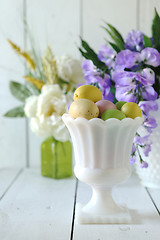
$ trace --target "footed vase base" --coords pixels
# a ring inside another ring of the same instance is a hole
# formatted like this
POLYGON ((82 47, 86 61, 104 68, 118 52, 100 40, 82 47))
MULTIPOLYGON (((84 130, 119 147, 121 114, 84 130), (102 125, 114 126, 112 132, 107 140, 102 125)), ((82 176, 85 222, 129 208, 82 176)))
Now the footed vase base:
POLYGON ((111 213, 107 215, 101 215, 103 214, 97 215, 99 214, 88 213, 84 211, 83 210, 84 205, 77 203, 76 206, 76 214, 75 219, 76 217, 76 223, 83 224, 127 224, 131 223, 131 217, 127 208, 123 206, 122 211, 117 213, 111 213))

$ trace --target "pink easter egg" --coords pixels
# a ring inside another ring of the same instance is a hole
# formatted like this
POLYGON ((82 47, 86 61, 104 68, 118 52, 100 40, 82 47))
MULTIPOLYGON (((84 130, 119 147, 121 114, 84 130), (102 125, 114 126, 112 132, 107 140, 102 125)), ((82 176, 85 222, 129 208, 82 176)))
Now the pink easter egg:
POLYGON ((117 109, 116 105, 111 102, 107 100, 101 100, 97 102, 96 103, 97 107, 98 105, 99 111, 99 117, 101 117, 102 113, 107 110, 110 109, 117 109))

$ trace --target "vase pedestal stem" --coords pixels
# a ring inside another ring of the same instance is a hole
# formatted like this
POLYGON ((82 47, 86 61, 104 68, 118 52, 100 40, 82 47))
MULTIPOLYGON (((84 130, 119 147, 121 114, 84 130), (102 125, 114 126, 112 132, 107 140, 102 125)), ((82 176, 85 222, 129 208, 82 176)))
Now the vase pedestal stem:
POLYGON ((119 206, 114 200, 112 196, 112 188, 92 187, 92 196, 90 201, 84 206, 78 203, 77 206, 77 212, 76 221, 81 224, 86 223, 114 223, 129 223, 131 222, 131 218, 127 208, 123 206, 119 206))

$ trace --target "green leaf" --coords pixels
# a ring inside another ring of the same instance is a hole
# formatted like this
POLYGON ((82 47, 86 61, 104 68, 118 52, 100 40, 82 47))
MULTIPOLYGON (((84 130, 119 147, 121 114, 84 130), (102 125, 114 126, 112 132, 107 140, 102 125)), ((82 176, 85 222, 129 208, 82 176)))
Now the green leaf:
POLYGON ((31 91, 24 85, 17 82, 11 81, 10 82, 10 90, 13 96, 19 100, 23 102, 25 101, 25 99, 32 95, 31 91))
POLYGON ((110 36, 120 50, 123 50, 124 48, 124 43, 118 38, 116 38, 118 37, 114 35, 111 31, 106 28, 104 28, 110 36))
POLYGON ((160 17, 157 12, 155 8, 155 14, 152 24, 152 35, 154 42, 155 47, 159 52, 160 50, 160 17))
POLYGON ((150 38, 145 35, 143 35, 144 44, 145 48, 148 47, 152 47, 152 42, 150 38))
POLYGON ((111 46, 117 53, 121 51, 120 50, 117 45, 109 41, 108 42, 111 46))
POLYGON ((105 74, 108 70, 108 69, 105 64, 106 63, 101 62, 98 58, 96 53, 94 51, 88 44, 87 42, 82 39, 81 38, 81 42, 82 48, 79 48, 80 53, 81 51, 82 56, 86 58, 87 59, 92 60, 92 61, 95 66, 103 71, 105 71, 105 74))
POLYGON ((61 78, 58 78, 58 80, 60 83, 69 85, 69 82, 66 81, 61 78))
POLYGON ((115 43, 111 43, 114 44, 114 48, 118 49, 116 51, 119 49, 122 50, 124 49, 124 41, 122 36, 115 27, 114 27, 110 24, 106 23, 107 27, 103 27, 107 32, 110 36, 114 42, 115 43))
POLYGON ((5 117, 13 117, 11 118, 18 117, 25 117, 24 108, 24 106, 19 106, 21 107, 17 107, 11 110, 4 114, 5 117))
POLYGON ((110 24, 107 24, 107 25, 110 29, 111 30, 113 35, 123 43, 123 47, 124 45, 124 41, 122 36, 117 29, 110 24))

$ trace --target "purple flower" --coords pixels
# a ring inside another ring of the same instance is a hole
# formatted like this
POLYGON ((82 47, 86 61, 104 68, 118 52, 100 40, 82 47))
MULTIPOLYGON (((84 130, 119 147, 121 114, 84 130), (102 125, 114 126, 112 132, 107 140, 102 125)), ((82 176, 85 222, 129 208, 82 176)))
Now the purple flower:
POLYGON ((152 129, 156 128, 157 127, 157 123, 154 117, 152 117, 148 115, 149 116, 145 116, 145 119, 143 125, 147 130, 149 133, 152 133, 152 129))
POLYGON ((96 83, 98 82, 99 78, 99 73, 97 69, 94 65, 92 61, 90 60, 84 60, 82 64, 83 71, 84 73, 84 77, 86 81, 87 84, 96 83))
MULTIPOLYGON (((138 103, 140 101, 138 100, 142 98, 145 100, 156 100, 157 98, 157 94, 151 84, 152 79, 146 79, 144 75, 145 71, 142 76, 141 74, 137 72, 117 71, 112 74, 112 77, 115 82, 116 92, 116 96, 117 100, 122 101, 133 101, 138 103)), ((147 75, 146 75, 147 77, 149 76, 147 75)))
POLYGON ((146 161, 142 161, 140 166, 142 167, 140 168, 148 168, 148 163, 146 161))
POLYGON ((145 115, 148 115, 150 111, 157 111, 158 109, 158 105, 156 101, 141 101, 139 104, 140 107, 142 111, 145 115))
POLYGON ((103 96, 103 99, 111 101, 113 101, 113 95, 110 91, 111 82, 110 81, 110 76, 108 74, 104 74, 104 78, 100 77, 99 76, 98 83, 98 84, 103 96))
POLYGON ((102 45, 100 50, 99 51, 98 56, 99 60, 103 62, 107 65, 109 69, 112 68, 114 68, 115 64, 114 57, 115 59, 115 53, 112 48, 107 47, 106 45, 102 45))
POLYGON ((152 133, 152 130, 157 127, 157 124, 155 118, 150 116, 149 113, 151 111, 156 111, 158 110, 158 106, 157 102, 153 101, 143 101, 139 103, 139 105, 141 109, 144 116, 144 121, 143 125, 149 133, 152 133))
POLYGON ((144 86, 141 88, 142 94, 144 100, 148 100, 149 101, 158 99, 157 98, 157 94, 153 87, 148 85, 149 86, 144 86))
POLYGON ((118 66, 122 66, 124 68, 122 69, 129 68, 130 68, 139 63, 141 59, 140 57, 141 57, 140 53, 136 52, 133 52, 127 49, 125 50, 123 50, 118 53, 116 57, 116 63, 118 66))
POLYGON ((117 100, 119 101, 136 102, 136 84, 134 80, 135 76, 135 73, 124 71, 119 72, 117 71, 112 75, 114 82, 115 80, 116 93, 115 95, 117 100))
POLYGON ((134 164, 136 161, 136 157, 135 154, 132 158, 132 155, 130 159, 130 163, 131 165, 134 164))
POLYGON ((83 69, 85 73, 94 71, 95 69, 95 67, 92 61, 91 60, 87 60, 85 59, 82 63, 82 69, 83 69))
POLYGON ((144 78, 145 80, 146 78, 147 83, 150 83, 148 84, 153 85, 155 82, 155 74, 153 70, 149 68, 144 68, 141 73, 141 74, 144 78))
POLYGON ((145 156, 147 157, 149 153, 151 150, 151 145, 152 143, 150 139, 149 140, 150 134, 147 135, 142 137, 140 136, 135 136, 134 141, 134 143, 139 146, 140 146, 145 156))
POLYGON ((129 32, 126 38, 125 47, 127 49, 129 49, 133 51, 141 51, 144 47, 143 35, 141 31, 137 31, 133 30, 130 32, 129 32))
POLYGON ((134 95, 135 87, 125 86, 127 87, 116 87, 116 92, 115 96, 118 101, 134 102, 136 102, 136 96, 134 95))
POLYGON ((98 85, 98 88, 99 86, 101 93, 102 91, 103 99, 105 99, 111 101, 113 101, 113 95, 114 94, 110 93, 110 85, 111 87, 110 76, 107 74, 103 74, 100 70, 96 68, 91 60, 84 60, 82 64, 82 66, 84 73, 84 78, 86 79, 86 83, 89 84, 98 85))
POLYGON ((150 65, 156 67, 160 65, 160 54, 157 50, 153 48, 148 47, 144 49, 141 52, 141 60, 144 61, 145 64, 150 65))

